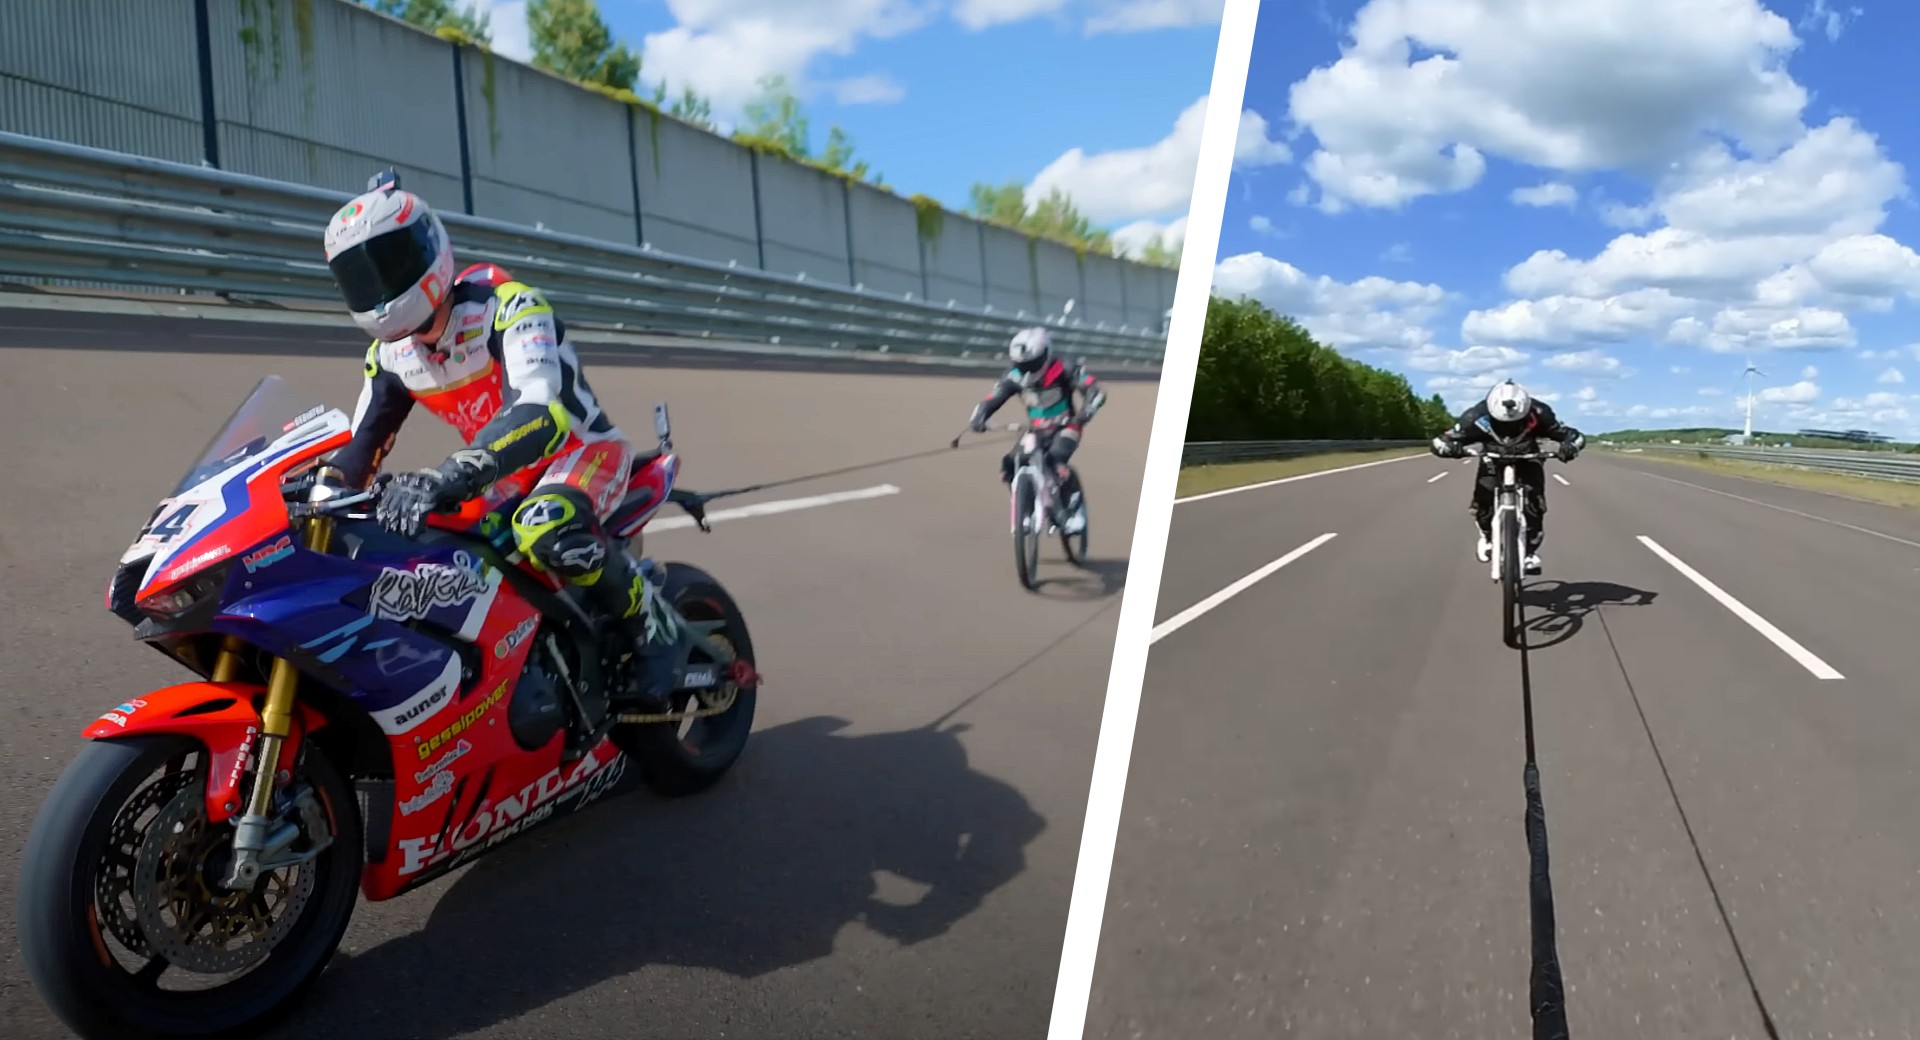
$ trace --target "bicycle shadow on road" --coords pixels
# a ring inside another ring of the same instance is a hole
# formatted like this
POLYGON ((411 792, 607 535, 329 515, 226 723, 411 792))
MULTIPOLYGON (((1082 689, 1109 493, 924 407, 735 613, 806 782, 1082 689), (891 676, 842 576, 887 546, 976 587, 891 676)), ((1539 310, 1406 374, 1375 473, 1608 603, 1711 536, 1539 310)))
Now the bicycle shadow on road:
POLYGON ((1583 626, 1586 617, 1604 606, 1634 606, 1651 604, 1658 593, 1604 581, 1566 582, 1555 579, 1548 579, 1525 586, 1521 595, 1528 612, 1525 627, 1527 646, 1530 651, 1550 648, 1571 639, 1583 626), (1535 641, 1538 634, 1549 635, 1545 641, 1535 641))
POLYGON ((1034 592, 1044 598, 1067 601, 1088 602, 1109 598, 1124 589, 1128 568, 1128 561, 1124 559, 1088 559, 1073 577, 1043 577, 1036 584, 1034 592))
MULTIPOLYGON (((651 965, 709 968, 747 979, 828 956, 845 925, 856 922, 908 946, 940 936, 1026 868, 1025 849, 1048 825, 1015 788, 970 768, 958 726, 844 736, 845 720, 817 716, 756 732, 735 772, 706 794, 668 801, 644 794, 618 798, 483 859, 442 894, 424 928, 335 963, 278 1038, 359 1036, 447 1039, 496 1025, 651 965), (893 874, 887 889, 926 887, 916 902, 882 897, 878 872, 893 874)), ((636 995, 624 1036, 672 1035, 674 1026, 645 995, 636 995)))

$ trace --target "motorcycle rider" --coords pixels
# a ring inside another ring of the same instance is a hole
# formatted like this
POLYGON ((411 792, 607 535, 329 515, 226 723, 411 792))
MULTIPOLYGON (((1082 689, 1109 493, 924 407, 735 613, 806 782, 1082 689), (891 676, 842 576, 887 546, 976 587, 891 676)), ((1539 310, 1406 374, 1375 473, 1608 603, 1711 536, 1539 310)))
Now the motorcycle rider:
POLYGON ((457 429, 467 445, 434 468, 396 475, 377 504, 376 518, 388 531, 411 537, 420 533, 426 513, 452 509, 481 496, 492 506, 526 494, 511 516, 511 534, 520 552, 536 566, 586 590, 590 603, 611 617, 634 646, 641 664, 621 698, 646 714, 667 712, 676 684, 681 630, 651 571, 614 548, 603 523, 627 492, 636 452, 597 402, 563 323, 538 289, 514 280, 494 265, 475 264, 458 275, 446 227, 422 198, 403 189, 389 170, 335 214, 324 232, 327 263, 355 323, 375 340, 365 355, 365 378, 353 419, 352 440, 331 459, 354 487, 366 486, 416 403, 457 429))
MULTIPOLYGON (((1054 467, 1065 520, 1057 520, 1062 531, 1074 535, 1085 527, 1079 477, 1068 461, 1080 445, 1082 429, 1106 402, 1106 395, 1083 363, 1054 357, 1048 330, 1037 326, 1021 330, 1012 337, 1007 351, 1013 367, 1000 378, 990 393, 975 407, 968 425, 974 432, 986 432, 988 420, 1016 394, 1024 398, 1030 425, 1038 429, 1043 457, 1054 467), (1068 419, 1076 390, 1081 396, 1081 408, 1068 419)), ((1012 450, 1001 461, 1003 483, 1011 483, 1016 464, 1012 450)))
MULTIPOLYGON (((1442 458, 1462 458, 1471 444, 1485 444, 1508 452, 1529 453, 1538 451, 1537 441, 1547 439, 1559 442, 1558 459, 1569 463, 1585 446, 1584 434, 1560 420, 1548 404, 1536 400, 1510 378, 1491 389, 1486 397, 1458 417, 1454 425, 1431 442, 1431 453, 1442 458)), ((1544 538, 1544 515, 1547 510, 1544 463, 1538 460, 1514 461, 1515 478, 1527 487, 1528 539, 1524 564, 1527 573, 1538 574, 1542 566, 1539 550, 1544 538)), ((1481 534, 1475 551, 1481 562, 1489 561, 1492 547, 1490 524, 1499 473, 1494 466, 1480 465, 1469 509, 1481 534)))

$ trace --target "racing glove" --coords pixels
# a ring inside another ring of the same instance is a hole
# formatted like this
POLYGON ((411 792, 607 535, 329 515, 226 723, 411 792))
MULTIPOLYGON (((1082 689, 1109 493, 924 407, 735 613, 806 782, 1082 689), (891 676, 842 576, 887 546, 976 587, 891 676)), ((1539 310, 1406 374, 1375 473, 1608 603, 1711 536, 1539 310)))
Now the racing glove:
POLYGON ((969 420, 969 426, 972 431, 978 433, 985 433, 989 429, 983 407, 976 406, 969 420))
POLYGON ((495 479, 497 465, 491 453, 480 449, 464 449, 456 452, 438 467, 397 475, 383 494, 376 509, 376 520, 389 532, 406 537, 416 537, 422 530, 426 513, 450 509, 479 494, 495 479))
POLYGON ((1561 462, 1570 462, 1584 449, 1584 435, 1576 435, 1573 439, 1561 442, 1557 455, 1561 462))
POLYGON ((1442 438, 1436 436, 1431 443, 1431 453, 1440 458, 1459 458, 1463 456, 1464 452, 1461 446, 1453 444, 1442 438))

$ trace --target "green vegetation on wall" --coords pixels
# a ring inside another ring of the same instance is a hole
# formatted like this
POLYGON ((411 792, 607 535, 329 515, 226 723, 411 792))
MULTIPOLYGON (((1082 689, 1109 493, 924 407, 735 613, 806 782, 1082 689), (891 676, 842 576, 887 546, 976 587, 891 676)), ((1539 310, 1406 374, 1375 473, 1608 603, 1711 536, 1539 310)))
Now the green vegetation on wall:
POLYGON ((924 194, 913 194, 909 200, 916 212, 916 226, 919 238, 937 250, 939 241, 944 233, 946 210, 938 201, 924 194))
POLYGON ((1187 433, 1187 441, 1251 439, 1415 439, 1438 435, 1454 418, 1439 395, 1424 400, 1416 396, 1403 376, 1357 362, 1316 341, 1298 323, 1251 300, 1232 301, 1216 297, 1209 302, 1187 433))

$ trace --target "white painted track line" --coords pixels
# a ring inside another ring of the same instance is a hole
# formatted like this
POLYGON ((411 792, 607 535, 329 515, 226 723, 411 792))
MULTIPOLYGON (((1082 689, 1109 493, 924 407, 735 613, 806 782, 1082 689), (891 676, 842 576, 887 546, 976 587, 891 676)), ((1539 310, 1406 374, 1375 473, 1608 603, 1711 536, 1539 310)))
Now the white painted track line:
POLYGON ((1553 473, 1552 477, 1564 486, 1571 486, 1570 482, 1558 473, 1553 473))
POLYGON ((1843 675, 1765 619, 1723 590, 1647 536, 1641 535, 1637 539, 1654 553, 1718 601, 1731 612, 1772 642, 1780 649, 1816 677, 1823 680, 1841 680, 1843 675))
POLYGON ((1293 550, 1285 555, 1265 565, 1158 625, 1151 632, 1149 643, 1154 643, 1222 604, 1224 602, 1336 537, 1336 533, 1326 533, 1293 550))
POLYGON ((1872 529, 1832 519, 1706 486, 1653 473, 1638 471, 1643 476, 1692 488, 1739 501, 1838 527, 1914 548, 1920 548, 1920 543, 1872 529))
POLYGON ((1426 481, 1426 483, 1431 484, 1436 482, 1448 475, 1446 471, 1441 471, 1426 481))
MULTIPOLYGON (((890 483, 871 487, 802 498, 765 502, 729 509, 708 511, 707 518, 710 523, 736 519, 778 514, 847 502, 883 497, 899 493, 900 489, 890 483)), ((693 517, 682 515, 654 519, 648 523, 645 529, 648 533, 664 530, 695 527, 693 517)))
POLYGON ((1383 465, 1415 458, 1428 457, 1430 453, 1423 451, 1419 453, 1318 471, 1174 499, 1174 504, 1178 505, 1285 484, 1293 482, 1383 465))

